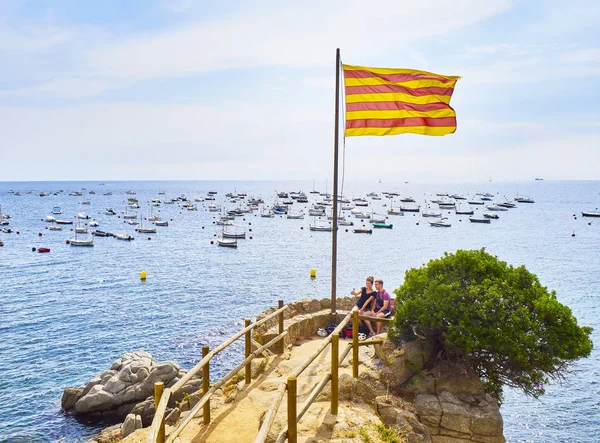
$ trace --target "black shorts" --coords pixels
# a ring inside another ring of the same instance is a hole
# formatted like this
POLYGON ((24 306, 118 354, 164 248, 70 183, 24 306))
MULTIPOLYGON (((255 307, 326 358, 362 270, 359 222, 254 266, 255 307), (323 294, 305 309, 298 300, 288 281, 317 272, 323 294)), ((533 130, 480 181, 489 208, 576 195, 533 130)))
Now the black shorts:
POLYGON ((391 310, 385 310, 384 312, 383 310, 384 318, 387 318, 391 316, 391 310))

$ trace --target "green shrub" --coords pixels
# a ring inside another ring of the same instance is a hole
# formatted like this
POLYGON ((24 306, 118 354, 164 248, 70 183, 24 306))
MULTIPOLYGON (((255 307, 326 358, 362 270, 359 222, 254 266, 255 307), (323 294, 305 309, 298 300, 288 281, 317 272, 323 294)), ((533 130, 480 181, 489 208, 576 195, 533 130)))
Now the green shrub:
POLYGON ((458 250, 455 254, 445 253, 442 258, 430 261, 426 266, 407 271, 403 285, 394 291, 397 297, 395 321, 395 335, 427 337, 435 340, 444 358, 469 361, 484 383, 486 391, 502 401, 502 386, 515 387, 536 398, 544 393, 543 385, 550 379, 560 379, 565 375, 570 365, 578 359, 590 355, 593 345, 589 337, 592 331, 591 327, 579 327, 570 309, 557 301, 555 292, 541 285, 537 278, 522 266, 514 268, 482 250, 469 251, 458 250))

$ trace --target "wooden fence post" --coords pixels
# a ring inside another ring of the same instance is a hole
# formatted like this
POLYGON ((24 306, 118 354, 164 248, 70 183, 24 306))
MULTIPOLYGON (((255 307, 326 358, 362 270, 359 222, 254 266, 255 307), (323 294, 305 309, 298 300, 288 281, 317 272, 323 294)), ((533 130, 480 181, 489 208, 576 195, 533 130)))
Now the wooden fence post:
MULTIPOLYGON (((252 351, 251 348, 251 339, 252 331, 250 330, 245 333, 245 360, 249 357, 252 351)), ((245 385, 248 386, 251 382, 251 363, 245 365, 245 385)), ((248 327, 251 323, 251 319, 245 319, 245 327, 248 327)))
MULTIPOLYGON (((157 409, 164 391, 164 382, 155 382, 154 387, 154 396, 155 412, 157 409)), ((156 443, 165 443, 165 422, 164 417, 158 429, 156 443)))
POLYGON ((339 351, 339 334, 333 334, 331 338, 332 338, 332 347, 331 354, 332 358, 331 367, 331 414, 336 415, 338 414, 338 397, 339 393, 338 388, 339 351))
MULTIPOLYGON (((202 389, 203 395, 206 395, 210 387, 210 360, 202 369, 202 389)), ((203 423, 207 426, 210 422, 210 399, 203 405, 203 423)), ((209 346, 202 346, 202 357, 204 358, 209 352, 209 346)))
POLYGON ((297 443, 297 379, 294 377, 288 377, 287 385, 288 407, 288 443, 297 443))
POLYGON ((353 313, 353 318, 352 322, 353 332, 352 336, 353 344, 353 366, 352 370, 353 378, 358 378, 359 372, 358 368, 359 362, 359 354, 358 337, 359 325, 358 310, 354 308, 353 313))
MULTIPOLYGON (((278 334, 280 335, 283 333, 284 329, 284 313, 282 312, 278 314, 278 334)), ((279 342, 279 353, 283 355, 284 349, 284 338, 281 338, 279 342)), ((278 309, 281 309, 284 305, 283 300, 279 300, 278 303, 278 309)))

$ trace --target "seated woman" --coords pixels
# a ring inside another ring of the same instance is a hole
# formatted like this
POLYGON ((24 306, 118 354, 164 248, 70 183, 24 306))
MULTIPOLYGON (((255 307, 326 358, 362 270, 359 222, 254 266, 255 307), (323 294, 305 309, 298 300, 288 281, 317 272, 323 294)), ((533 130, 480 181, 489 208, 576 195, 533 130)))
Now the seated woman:
MULTIPOLYGON (((367 276, 365 284, 366 286, 361 288, 359 291, 351 291, 350 293, 355 296, 360 295, 359 299, 357 300, 356 305, 359 309, 359 315, 367 315, 368 312, 372 312, 374 309, 373 304, 374 304, 377 292, 373 288, 374 276, 367 276)), ((367 326, 370 332, 374 335, 374 332, 370 322, 364 322, 367 326)), ((359 320, 359 327, 363 325, 363 320, 359 320)))
MULTIPOLYGON (((372 302, 373 309, 370 311, 365 313, 364 315, 382 318, 387 318, 391 316, 391 296, 383 287, 383 280, 376 280, 375 283, 376 294, 374 302, 372 302)), ((377 322, 377 334, 381 333, 383 322, 377 322)), ((366 322, 372 335, 373 333, 371 322, 366 322)))

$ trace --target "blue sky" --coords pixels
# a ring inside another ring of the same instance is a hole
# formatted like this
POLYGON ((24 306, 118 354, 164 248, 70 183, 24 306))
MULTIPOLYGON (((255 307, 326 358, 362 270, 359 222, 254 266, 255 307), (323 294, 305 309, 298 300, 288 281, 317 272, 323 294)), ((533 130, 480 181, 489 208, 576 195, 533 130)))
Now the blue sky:
POLYGON ((346 179, 357 180, 372 176, 390 181, 458 181, 545 179, 600 179, 600 5, 597 1, 469 0, 404 2, 394 1, 328 1, 243 1, 205 2, 188 0, 126 1, 6 1, 0 3, 0 180, 225 179, 323 179, 332 175, 335 48, 340 47, 344 63, 380 67, 403 67, 461 76, 451 103, 458 115, 458 132, 441 138, 406 135, 387 137, 356 137, 346 140, 346 179))

